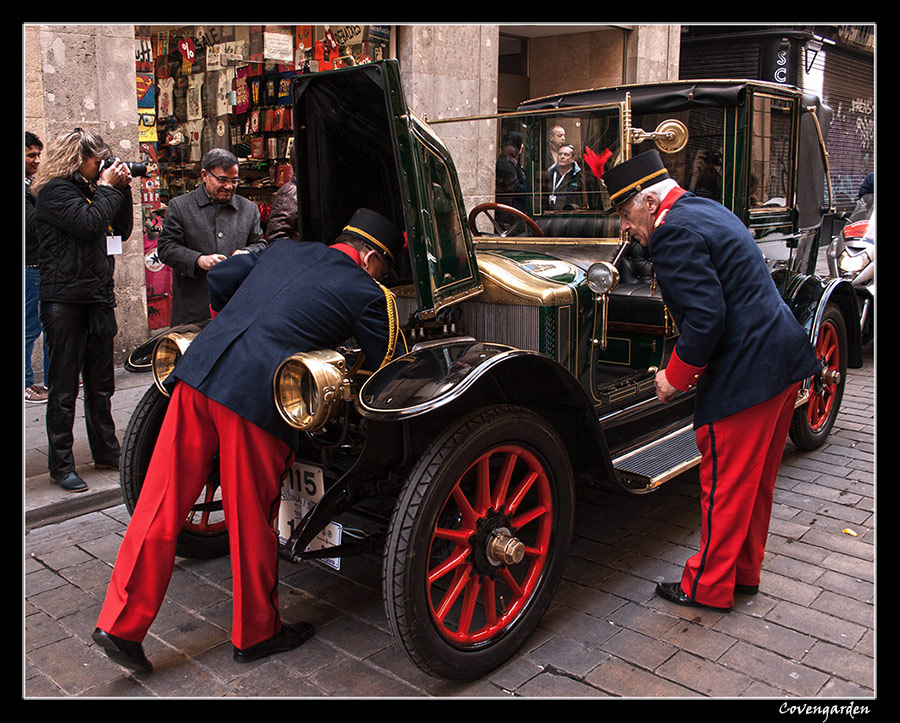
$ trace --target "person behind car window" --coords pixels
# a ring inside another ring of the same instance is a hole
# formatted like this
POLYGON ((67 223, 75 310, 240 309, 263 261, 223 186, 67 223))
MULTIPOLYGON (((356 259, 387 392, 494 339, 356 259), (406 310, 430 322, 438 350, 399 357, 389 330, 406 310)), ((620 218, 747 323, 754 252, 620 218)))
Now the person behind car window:
POLYGON ((193 341, 165 383, 172 394, 134 512, 122 542, 93 638, 110 658, 129 668, 152 671, 141 644, 161 605, 173 569, 177 537, 217 458, 222 501, 229 538, 233 580, 233 659, 248 662, 297 647, 314 634, 311 623, 286 624, 281 621, 278 604, 278 538, 273 526, 278 517, 281 483, 302 434, 282 420, 273 400, 272 383, 278 364, 294 353, 337 347, 353 336, 363 351, 366 369, 375 370, 392 358, 400 338, 392 295, 376 281, 385 276, 405 243, 402 232, 386 217, 365 208, 356 212, 332 246, 280 238, 267 247, 231 257, 216 265, 208 274, 213 319, 193 341))
POLYGON ((557 162, 548 169, 549 194, 548 199, 550 208, 556 210, 580 208, 582 199, 582 171, 575 158, 575 147, 569 144, 562 144, 557 151, 557 162))
POLYGON ((649 151, 608 170, 604 178, 623 230, 649 249, 651 262, 664 300, 680 332, 667 365, 656 374, 657 398, 666 404, 679 391, 696 391, 694 426, 702 458, 700 468, 702 521, 700 551, 686 562, 680 581, 658 583, 656 594, 676 604, 728 609, 736 594, 754 594, 758 589, 776 478, 801 382, 818 373, 820 368, 807 334, 783 301, 747 228, 724 205, 688 192, 670 178, 657 151, 649 151))
POLYGON ((83 492, 89 488, 75 470, 73 427, 81 378, 86 423, 91 454, 96 468, 118 468, 120 449, 111 410, 111 399, 115 389, 113 342, 117 330, 114 283, 115 255, 121 252, 122 242, 132 234, 133 216, 129 166, 111 156, 110 148, 98 134, 78 128, 63 134, 49 144, 32 186, 37 195, 35 222, 39 240, 40 316, 50 356, 46 423, 49 449, 48 462, 51 480, 67 491, 83 492))
MULTIPOLYGON (((501 145, 501 151, 496 162, 495 173, 495 201, 510 206, 524 213, 526 209, 526 177, 521 164, 520 156, 523 144, 523 135, 518 132, 512 132, 504 136, 501 145)), ((516 217, 502 211, 498 211, 495 216, 496 221, 502 228, 507 229, 516 221, 516 217)))
POLYGON ((566 143, 566 134, 565 130, 562 126, 556 125, 549 129, 547 138, 549 155, 548 165, 557 162, 557 156, 560 146, 566 143))
POLYGON ((717 151, 700 150, 696 155, 693 166, 691 190, 697 195, 715 200, 722 201, 722 154, 717 151))

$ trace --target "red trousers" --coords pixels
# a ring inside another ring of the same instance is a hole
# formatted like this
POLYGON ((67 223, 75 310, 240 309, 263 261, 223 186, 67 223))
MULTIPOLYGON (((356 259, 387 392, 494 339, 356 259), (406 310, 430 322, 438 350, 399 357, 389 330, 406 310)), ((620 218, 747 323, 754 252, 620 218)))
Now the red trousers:
POLYGON ((119 551, 97 626, 104 631, 130 641, 141 642, 159 611, 173 571, 177 536, 206 483, 215 453, 219 451, 220 481, 225 520, 228 531, 233 582, 233 617, 232 642, 241 650, 271 637, 279 630, 277 532, 274 527, 280 502, 281 481, 293 455, 288 445, 185 384, 179 382, 173 392, 135 509, 119 551))
POLYGON ((733 603, 735 585, 758 586, 773 502, 775 484, 799 388, 798 383, 769 400, 697 429, 697 443, 702 456, 700 468, 702 521, 700 549, 685 565, 681 582, 683 591, 699 603, 716 607, 730 607, 733 603))

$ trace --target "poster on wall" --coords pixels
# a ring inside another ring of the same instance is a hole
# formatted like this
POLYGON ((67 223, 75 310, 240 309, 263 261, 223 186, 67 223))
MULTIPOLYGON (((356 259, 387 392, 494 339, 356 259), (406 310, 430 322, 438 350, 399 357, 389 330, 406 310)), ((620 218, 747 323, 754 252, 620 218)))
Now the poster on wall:
POLYGON ((266 60, 292 64, 294 61, 294 52, 292 36, 289 34, 278 32, 264 32, 264 57, 266 60))

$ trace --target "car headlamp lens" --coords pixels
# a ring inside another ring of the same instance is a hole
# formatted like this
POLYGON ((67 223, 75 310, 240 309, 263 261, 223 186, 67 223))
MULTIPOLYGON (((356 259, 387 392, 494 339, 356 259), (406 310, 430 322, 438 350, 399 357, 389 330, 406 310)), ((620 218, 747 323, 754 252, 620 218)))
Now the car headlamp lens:
POLYGON ((349 383, 345 377, 346 361, 340 353, 328 349, 295 354, 283 361, 276 370, 273 381, 275 403, 281 417, 292 427, 302 431, 313 432, 324 426, 335 415, 343 400, 349 383))
POLYGON ((618 270, 611 264, 605 261, 594 263, 588 268, 586 276, 586 281, 589 288, 596 294, 600 295, 608 293, 618 285, 619 275, 618 270))
POLYGON ((151 367, 154 381, 157 387, 164 395, 169 396, 169 392, 163 384, 187 349, 197 332, 181 333, 174 332, 165 335, 158 340, 154 348, 152 363, 151 367))

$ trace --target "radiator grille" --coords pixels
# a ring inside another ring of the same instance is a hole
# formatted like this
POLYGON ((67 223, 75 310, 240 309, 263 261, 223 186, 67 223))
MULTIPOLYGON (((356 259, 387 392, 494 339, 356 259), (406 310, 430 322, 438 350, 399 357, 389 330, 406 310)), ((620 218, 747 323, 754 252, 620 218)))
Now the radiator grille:
MULTIPOLYGON (((556 348, 556 328, 549 317, 541 337, 541 307, 510 304, 503 304, 470 300, 451 306, 440 313, 441 318, 455 323, 457 333, 470 336, 480 341, 499 343, 522 349, 537 351, 556 348)), ((405 320, 416 311, 415 299, 410 297, 398 297, 397 302, 400 319, 405 320)))
POLYGON ((500 343, 522 349, 541 351, 540 322, 540 307, 477 302, 460 303, 455 311, 458 330, 479 340, 500 343))

